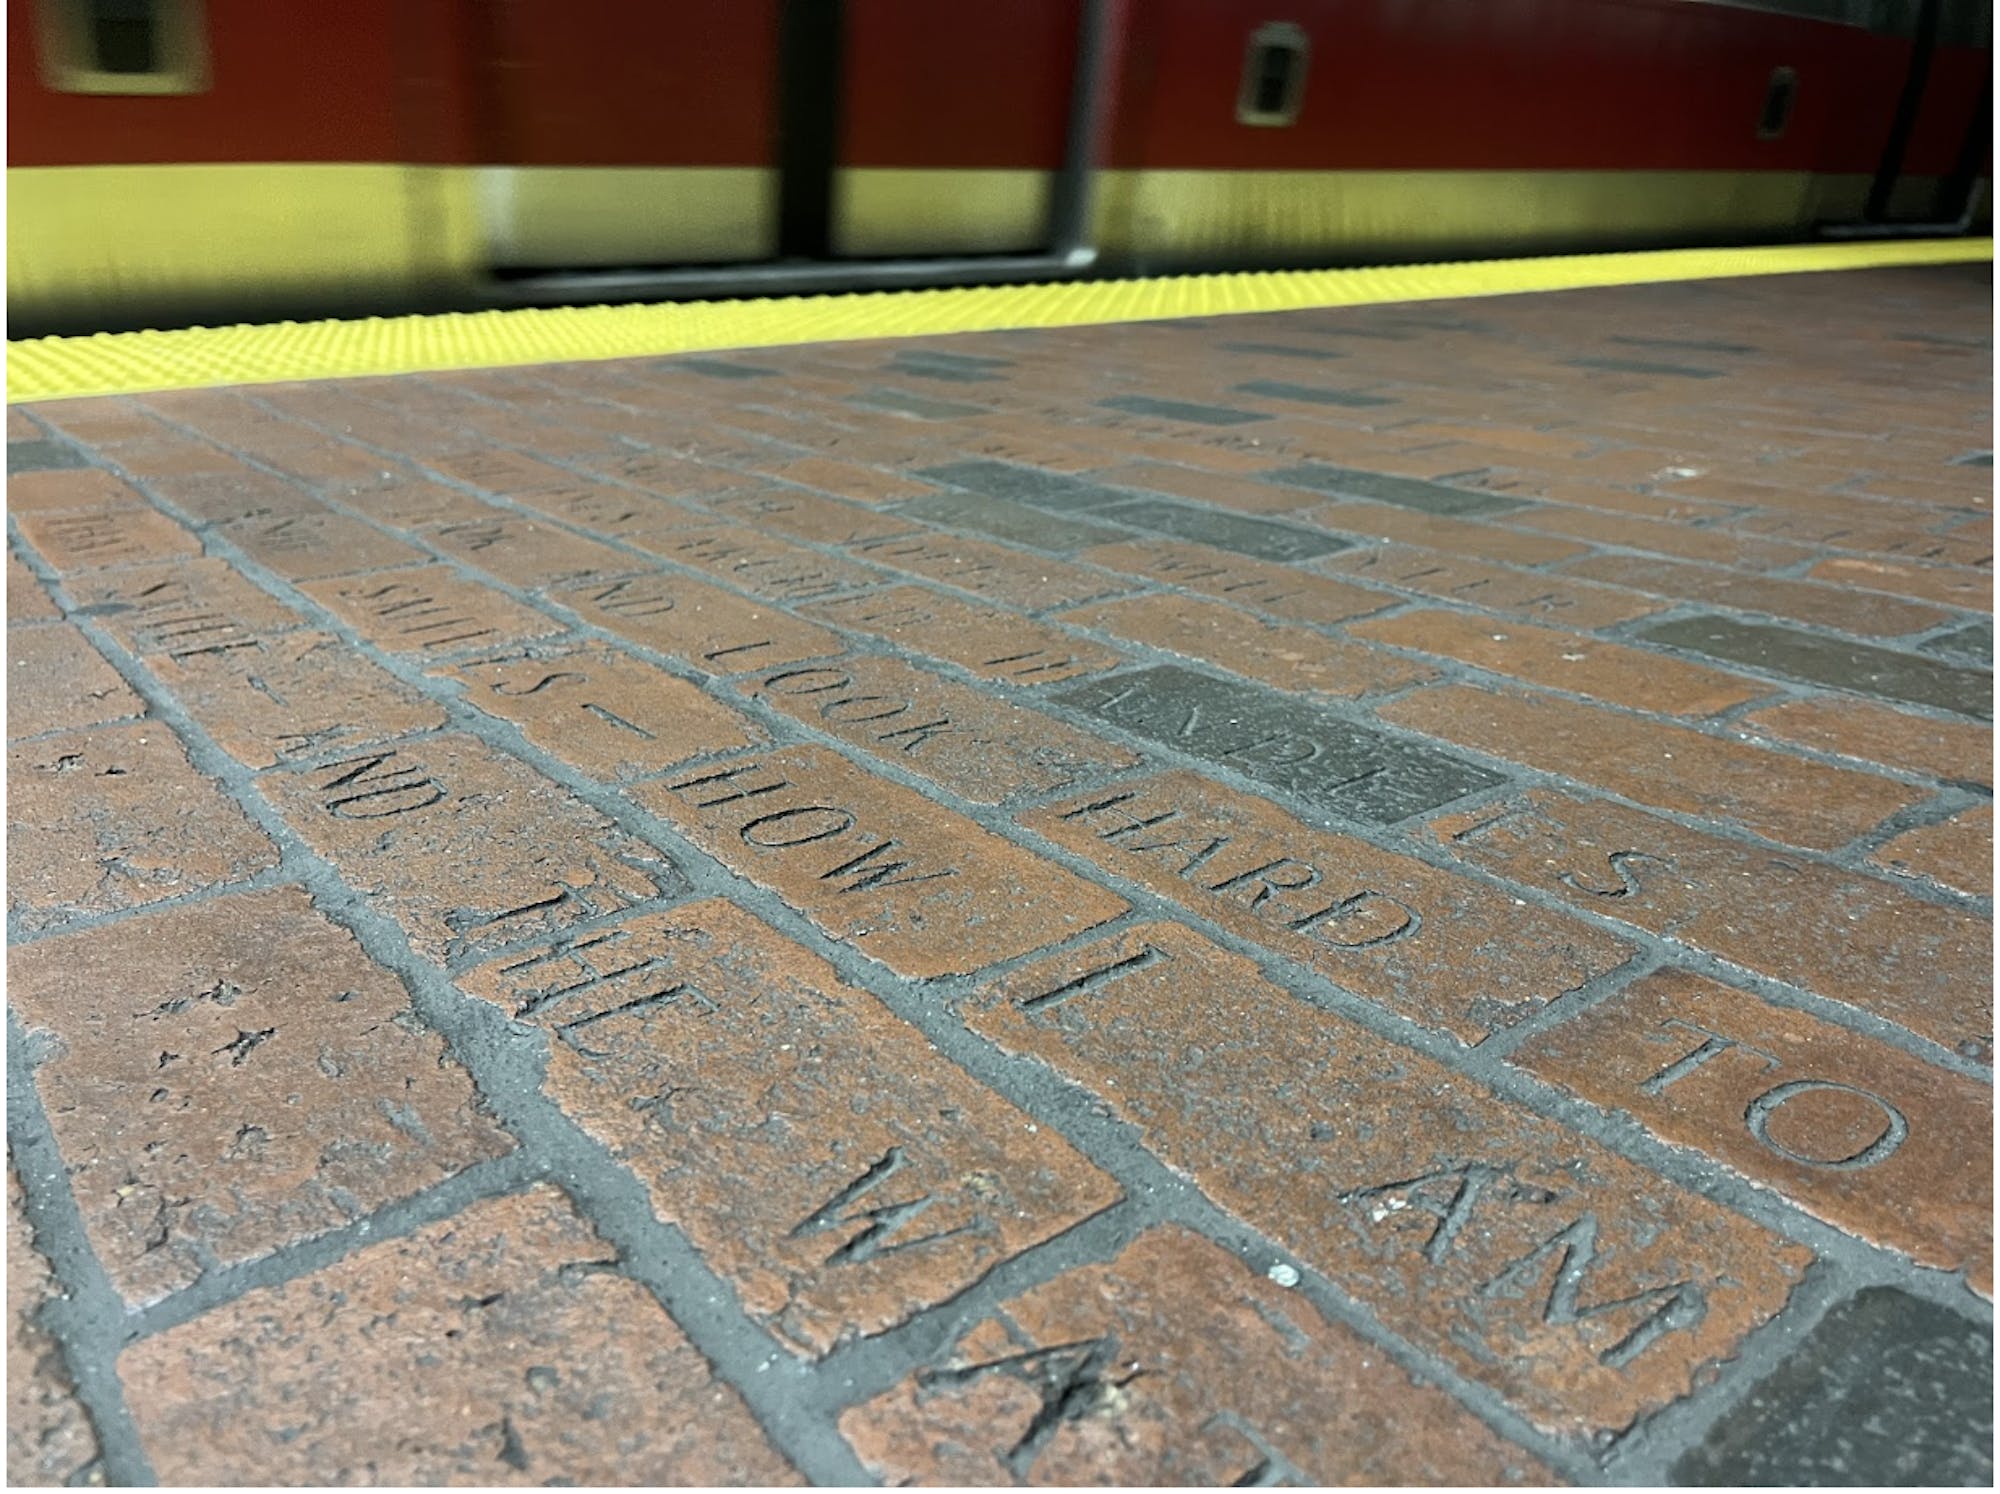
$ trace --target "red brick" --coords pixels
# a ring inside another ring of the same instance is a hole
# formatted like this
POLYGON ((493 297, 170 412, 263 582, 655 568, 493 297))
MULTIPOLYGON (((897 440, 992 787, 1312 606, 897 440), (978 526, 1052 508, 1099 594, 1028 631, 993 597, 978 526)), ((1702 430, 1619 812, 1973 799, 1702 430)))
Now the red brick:
POLYGON ((684 885, 671 861, 518 762, 455 733, 271 776, 261 786, 297 834, 334 865, 364 899, 400 923, 415 950, 430 959, 455 958, 506 942, 563 930, 575 922, 605 916, 684 885))
POLYGON ((1220 600, 1255 609, 1285 621, 1318 624, 1337 623, 1397 604, 1397 597, 1284 565, 1231 555, 1201 545, 1175 541, 1138 541, 1093 547, 1079 557, 1098 566, 1186 588, 1220 600))
POLYGON ((75 468, 12 474, 6 480, 6 511, 12 515, 87 510, 100 515, 113 511, 143 511, 150 508, 145 498, 132 486, 110 472, 94 468, 75 468))
POLYGON ((737 689, 850 744, 918 774, 975 803, 994 804, 1018 795, 1038 795, 1069 788, 1078 778, 1125 769, 1137 763, 1137 755, 1031 709, 1007 702, 893 659, 858 656, 819 666, 785 668, 738 684, 737 689))
POLYGON ((278 862, 278 850, 215 785, 194 770, 173 733, 156 720, 50 735, 8 750, 9 908, 30 930, 59 924, 76 915, 134 908, 251 875, 278 862))
POLYGON ((6 1394, 7 1484, 12 1487, 54 1487, 103 1484, 98 1443, 91 1421, 77 1397, 58 1344, 37 1322, 36 1312, 50 1300, 64 1295, 35 1244, 25 1215, 20 1185, 10 1162, 7 1174, 7 1339, 6 1394))
POLYGON ((757 469, 765 476, 816 489, 855 501, 867 503, 891 503, 933 491, 933 486, 875 468, 822 457, 808 457, 795 460, 775 460, 757 469))
POLYGON ((9 553, 6 563, 6 581, 7 619, 9 623, 38 621, 58 618, 62 615, 40 583, 19 559, 9 553))
POLYGON ((1952 781, 1991 785, 1993 753, 1991 728, 1959 721, 1937 720, 1846 697, 1821 697, 1788 702, 1744 717, 1740 724, 1774 739, 1795 742, 1835 754, 1897 767, 1952 781))
POLYGON ((1056 627, 921 587, 907 586, 808 607, 810 614, 842 627, 874 635, 917 653, 954 663, 985 681, 1028 685, 1055 684, 1123 662, 1119 654, 1056 627))
POLYGON ((1259 514, 1286 512, 1308 506, 1316 501, 1315 495, 1302 490, 1206 470, 1143 461, 1124 464, 1092 472, 1092 481, 1112 486, 1173 495, 1234 510, 1259 514))
POLYGON ((549 1033, 548 1093, 648 1186, 656 1212, 685 1232, 711 1266, 732 1282, 744 1307, 801 1352, 817 1355, 850 1338, 872 1336, 956 1295, 998 1265, 1118 1200, 1118 1187, 1066 1144, 963 1073, 869 993, 844 983, 826 963, 727 902, 711 900, 496 961, 463 977, 464 988, 549 1033))
POLYGON ((1450 658, 1493 672, 1641 710, 1701 717, 1770 693, 1770 686, 1673 658, 1585 636, 1442 610, 1424 610, 1357 622, 1346 630, 1356 637, 1450 658))
POLYGON ((252 647, 264 639, 300 624, 304 619, 249 581, 224 560, 203 558, 87 574, 66 584, 78 607, 127 648, 140 655, 179 658, 252 647))
POLYGON ((214 1264, 239 1264, 342 1225, 512 1147, 479 1103, 469 1078, 414 1020, 403 985, 364 955, 352 936, 317 913, 303 891, 285 888, 221 897, 15 948, 9 955, 10 998, 42 1054, 34 1073, 90 1243, 118 1290, 137 1306, 189 1285, 214 1264))
POLYGON ((192 475, 153 477, 148 481, 152 489, 199 524, 232 524, 242 522, 269 522, 288 516, 324 514, 324 506, 309 492, 295 484, 246 467, 222 473, 203 471, 192 475))
POLYGON ((1544 695, 1451 685, 1433 688, 1386 705, 1378 711, 1383 720, 1579 780, 1648 805, 1721 822, 1734 822, 1777 841, 1824 851, 1839 848, 1894 813, 1927 797, 1921 789, 1873 775, 1792 758, 1757 746, 1544 695))
POLYGON ((1378 1349, 1189 1230, 1170 1225, 1148 1231, 1109 1264, 1080 1267, 1011 1299, 891 1390, 842 1414, 840 1428, 871 1473, 886 1485, 1238 1487, 1257 1484, 1487 1486, 1558 1482, 1548 1468, 1502 1441, 1436 1387, 1415 1380, 1378 1349), (1057 1405, 1079 1407, 1080 1414, 1051 1415, 1057 1405))
POLYGON ((145 714, 147 707, 77 629, 64 623, 52 627, 13 629, 7 634, 6 719, 8 740, 18 740, 57 730, 72 730, 145 714))
POLYGON ((1822 585, 1807 581, 1746 576, 1723 569, 1644 557, 1598 554, 1566 564, 1562 577, 1581 576, 1647 591, 1678 601, 1700 601, 1819 625, 1869 637, 1894 637, 1928 628, 1946 620, 1949 614, 1938 608, 1845 586, 1822 585))
POLYGON ((447 566, 433 565, 378 572, 360 577, 317 581, 301 587, 370 643, 391 652, 444 653, 515 643, 563 632, 563 625, 491 588, 466 579, 447 566))
POLYGON ((1833 1225, 1941 1270, 1964 1271, 1991 1296, 1993 1208, 1990 1089, 1847 1029, 1678 970, 1653 974, 1523 1045, 1509 1060, 1604 1107, 1632 1113, 1669 1144, 1699 1150, 1833 1225))
POLYGON ((1632 591, 1578 581, 1567 575, 1515 569, 1408 546, 1390 545, 1333 556, 1324 563, 1346 575, 1359 577, 1374 585, 1398 587, 1419 594, 1581 630, 1601 628, 1659 611, 1667 604, 1632 591))
MULTIPOLYGON (((580 479, 572 486, 519 495, 514 501, 561 522, 585 528, 602 535, 622 536, 689 521, 694 515, 691 509, 657 496, 580 479)), ((494 510, 488 509, 486 517, 495 517, 494 510)))
POLYGON ((696 519, 675 527, 632 536, 632 544, 741 588, 755 596, 790 603, 809 601, 842 592, 874 586, 887 579, 882 572, 838 556, 828 556, 799 545, 767 536, 754 526, 716 520, 696 519))
POLYGON ((343 486, 336 489, 341 502, 378 522, 397 528, 411 529, 440 524, 480 520, 495 515, 491 504, 439 484, 418 479, 350 489, 343 486))
POLYGON ((350 645, 326 633, 298 631, 236 647, 162 656, 148 662, 154 674, 171 689, 191 718, 224 750, 252 769, 268 768, 285 761, 368 747, 410 732, 434 729, 446 722, 443 710, 375 665, 356 657, 350 645))
POLYGON ((462 484, 503 496, 565 488, 579 483, 578 474, 522 453, 501 448, 485 448, 475 452, 440 455, 426 458, 425 465, 462 484))
POLYGON ((1335 640, 1305 626, 1268 623, 1228 605, 1172 595, 1154 595, 1061 613, 1057 620, 1216 665, 1232 672, 1292 692, 1349 698, 1398 689, 1433 678, 1436 670, 1385 652, 1335 640))
POLYGON ((1583 553, 1588 546, 1537 534, 1527 534, 1493 525, 1419 512, 1376 503, 1338 502, 1315 508, 1303 517, 1324 529, 1432 548, 1474 558, 1531 566, 1583 553))
POLYGON ((841 652, 845 646, 839 635, 768 605, 756 603, 703 582, 676 576, 655 574, 617 580, 576 582, 552 592, 551 598, 590 623, 640 645, 674 657, 707 674, 722 675, 773 667, 841 652))
POLYGON ((757 491, 721 495, 705 500, 706 508, 732 519, 768 528, 809 543, 844 545, 911 533, 916 524, 857 505, 794 489, 764 489, 757 491))
POLYGON ((425 559, 419 551, 358 520, 329 512, 312 512, 237 521, 227 526, 227 536, 251 557, 289 580, 302 581, 409 564, 425 559))
POLYGON ((1840 557, 1823 560, 1806 573, 1812 579, 1901 595, 1989 614, 1993 611, 1992 573, 1974 567, 1906 564, 1870 559, 1840 557))
POLYGON ((1099 1095, 1167 1165, 1186 1173, 1214 1200, 1326 1274, 1398 1335, 1500 1393, 1534 1423, 1558 1435, 1610 1434, 1693 1390, 1712 1361, 1730 1357, 1746 1334, 1779 1311, 1811 1260, 1807 1251, 1495 1096, 1467 1078, 1303 1001, 1261 977, 1256 966, 1175 925, 1150 924, 1017 971, 967 1003, 967 1022, 1008 1051, 1033 1056, 1099 1095))
POLYGON ((1871 854, 1871 862, 1902 875, 1923 877, 1950 889, 1991 898, 1993 892, 1994 814, 1990 804, 1969 809, 1937 823, 1912 829, 1894 837, 1871 854))
POLYGON ((1537 789, 1480 809, 1436 819, 1429 828, 1457 856, 1601 914, 1903 1025, 1947 1047, 1984 1055, 1992 1037, 1991 924, 1977 916, 1914 898, 1887 883, 1818 862, 1707 835, 1624 807, 1537 789))
POLYGON ((460 680, 468 700, 483 712, 516 723, 534 745, 597 779, 622 780, 663 771, 698 756, 734 751, 768 742, 767 733, 728 705, 710 698, 699 686, 601 645, 520 658, 472 661, 431 673, 460 680))
POLYGON ((1265 801, 1230 790, 1194 774, 1177 772, 1103 789, 1021 815, 1021 823, 1117 875, 1122 875, 1427 1027, 1440 1028, 1471 1044, 1627 960, 1632 947, 1568 917, 1526 907, 1518 898, 1339 833, 1311 827, 1265 801))
POLYGON ((201 546, 194 536, 161 513, 115 510, 29 513, 17 519, 20 530, 52 569, 64 575, 198 554, 201 546))
POLYGON ((1075 603, 1130 588, 1117 577, 978 539, 930 532, 861 543, 853 550, 873 563, 954 587, 1008 607, 1032 612, 1075 603))
POLYGON ((513 586, 528 589, 551 587, 581 578, 622 575, 651 568, 643 560, 556 527, 508 515, 494 518, 437 525, 424 531, 426 540, 444 552, 513 586))
POLYGON ((736 873, 775 892, 827 933, 912 979, 973 971, 1071 936, 1126 912, 1127 903, 911 791, 876 777, 831 750, 803 745, 634 788, 631 794, 736 873))
POLYGON ((1546 506, 1509 515, 1509 523, 1574 538, 1749 570, 1776 570, 1808 558, 1814 552, 1809 547, 1722 530, 1560 506, 1546 506))
POLYGON ((23 409, 17 406, 9 406, 6 413, 6 437, 8 441, 41 439, 45 434, 42 428, 29 418, 23 409))
POLYGON ((579 457, 576 464, 616 480, 671 497, 694 494, 726 492, 746 485, 745 475, 704 461, 656 452, 635 452, 628 449, 605 454, 579 457))
POLYGON ((641 1285, 609 1268, 614 1252, 551 1186, 486 1202, 403 1238, 381 1241, 308 1277, 262 1289, 125 1349, 118 1365, 142 1442, 163 1483, 434 1485, 797 1485, 800 1479, 766 1441, 745 1407, 641 1285))

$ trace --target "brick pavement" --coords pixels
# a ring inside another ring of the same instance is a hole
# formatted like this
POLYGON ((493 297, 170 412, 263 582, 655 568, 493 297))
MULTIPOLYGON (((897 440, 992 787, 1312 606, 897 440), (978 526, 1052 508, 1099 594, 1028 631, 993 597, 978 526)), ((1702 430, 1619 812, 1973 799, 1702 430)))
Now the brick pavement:
POLYGON ((1743 282, 82 401, 9 412, 9 1474, 16 1482, 1652 1482, 1845 1473, 1971 1483, 1991 1479, 1992 1070, 1990 274, 1953 268, 1743 282))

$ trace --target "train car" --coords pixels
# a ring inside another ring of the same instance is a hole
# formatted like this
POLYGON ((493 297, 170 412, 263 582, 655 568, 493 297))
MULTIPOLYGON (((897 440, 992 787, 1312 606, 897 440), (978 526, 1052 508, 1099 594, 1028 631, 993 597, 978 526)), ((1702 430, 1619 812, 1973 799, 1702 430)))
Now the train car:
POLYGON ((918 0, 18 0, 10 7, 8 285, 11 336, 276 317, 1275 266, 1299 267, 1674 244, 1771 242, 1830 233, 1965 232, 1990 225, 1991 0, 1006 0, 979 6, 918 0))

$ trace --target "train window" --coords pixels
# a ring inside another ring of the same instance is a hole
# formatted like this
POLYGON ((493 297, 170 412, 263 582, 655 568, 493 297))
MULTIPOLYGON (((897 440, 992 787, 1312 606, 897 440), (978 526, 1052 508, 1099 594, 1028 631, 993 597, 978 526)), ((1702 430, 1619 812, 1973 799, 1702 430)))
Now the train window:
POLYGON ((1309 48, 1308 37, 1302 28, 1289 23, 1270 23, 1253 30, 1247 47, 1236 112, 1238 123, 1259 126, 1288 126, 1295 123, 1302 105, 1309 48))
POLYGON ((106 95, 154 95, 198 93, 207 89, 207 60, 200 0, 40 0, 38 8, 40 61, 45 82, 57 91, 106 95))
POLYGON ((1789 124, 1797 94, 1797 74, 1792 68, 1782 66, 1773 70, 1768 83, 1757 129, 1758 139, 1775 140, 1782 136, 1789 124))

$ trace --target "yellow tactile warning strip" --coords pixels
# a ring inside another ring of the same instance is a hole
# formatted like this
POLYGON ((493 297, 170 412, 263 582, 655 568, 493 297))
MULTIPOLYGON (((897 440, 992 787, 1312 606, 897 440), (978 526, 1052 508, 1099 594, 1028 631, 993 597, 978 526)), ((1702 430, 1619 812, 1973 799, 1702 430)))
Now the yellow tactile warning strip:
POLYGON ((1994 255, 1988 238, 1641 252, 1302 272, 1263 272, 711 302, 525 309, 397 318, 251 325, 28 340, 9 343, 7 402, 170 389, 606 359, 702 351, 1032 327, 1081 325, 1526 293, 1673 281, 1984 261, 1994 255))

